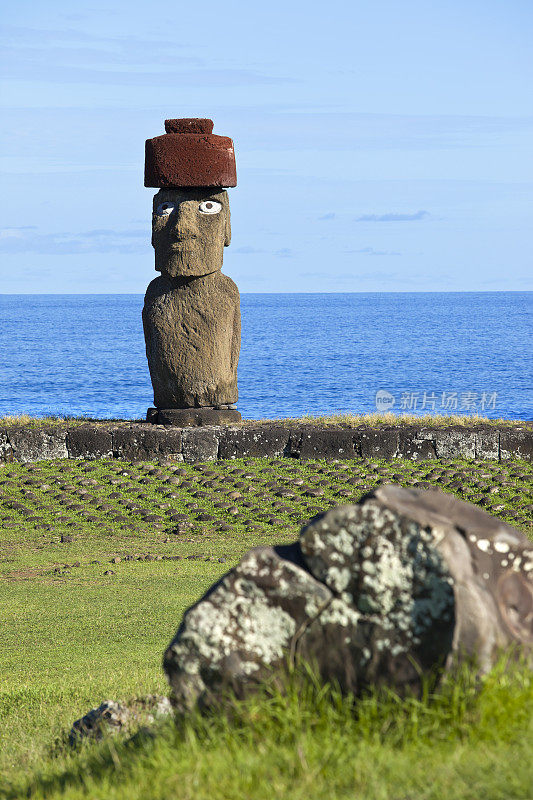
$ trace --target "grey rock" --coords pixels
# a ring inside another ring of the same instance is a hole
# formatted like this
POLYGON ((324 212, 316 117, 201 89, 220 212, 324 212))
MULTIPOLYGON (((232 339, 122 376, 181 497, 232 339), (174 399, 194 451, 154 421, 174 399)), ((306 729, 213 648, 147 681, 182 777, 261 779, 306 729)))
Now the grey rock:
POLYGON ((281 675, 287 666, 302 658, 314 664, 323 680, 336 680, 344 691, 360 692, 365 685, 385 683, 401 691, 419 691, 423 675, 433 674, 436 667, 450 668, 458 659, 476 659, 480 673, 489 670, 503 649, 515 644, 530 652, 533 644, 533 545, 517 530, 469 504, 436 490, 405 489, 389 484, 366 495, 356 504, 336 507, 314 518, 302 528, 300 541, 289 547, 253 549, 188 612, 164 656, 164 666, 171 686, 173 703, 182 710, 219 701, 228 688, 242 696, 269 675, 281 675))
MULTIPOLYGON (((309 455, 332 458, 342 449, 346 451, 343 457, 367 457, 392 459, 402 457, 418 459, 425 453, 431 458, 473 457, 471 431, 465 426, 464 435, 455 428, 433 429, 403 426, 373 428, 362 426, 344 430, 334 429, 334 436, 322 435, 323 428, 316 426, 317 434, 305 440, 309 425, 258 424, 252 426, 248 424, 238 427, 213 427, 218 443, 210 448, 211 457, 227 458, 266 457, 300 458, 309 455), (353 438, 353 455, 350 447, 349 436, 353 438)), ((162 458, 182 461, 181 428, 144 423, 99 423, 93 424, 33 428, 26 425, 5 425, 0 431, 0 465, 6 461, 20 461, 27 462, 67 457, 84 459, 113 458, 140 461, 162 458)), ((529 426, 503 426, 481 425, 475 428, 475 458, 499 460, 518 458, 531 462, 533 455, 533 429, 529 426)), ((199 460, 194 451, 190 460, 199 460)), ((191 445, 186 451, 198 449, 191 445)))
POLYGON ((73 745, 84 738, 101 739, 107 733, 115 733, 121 730, 131 717, 131 713, 125 706, 118 702, 111 700, 106 700, 101 705, 96 708, 91 710, 81 718, 74 722, 69 734, 69 744, 73 745))
POLYGON ((68 456, 71 458, 113 458, 113 445, 112 428, 105 426, 101 426, 94 424, 83 424, 78 426, 74 426, 68 430, 67 437, 67 442, 68 456))
POLYGON ((4 462, 13 461, 13 449, 9 441, 8 434, 4 431, 0 431, 0 466, 4 462))
POLYGON ((432 459, 436 458, 436 446, 434 430, 429 428, 414 426, 401 426, 399 432, 398 449, 397 456, 401 458, 407 458, 415 461, 432 459))
POLYGON ((454 428, 436 429, 432 432, 435 442, 436 457, 440 459, 460 458, 473 459, 476 457, 476 452, 477 436, 475 430, 459 426, 454 428))
POLYGON ((382 458, 391 459, 398 456, 400 431, 400 427, 384 426, 377 428, 370 428, 366 426, 359 426, 355 431, 356 453, 364 458, 382 458))
POLYGON ((282 425, 271 424, 254 427, 225 427, 220 431, 219 458, 224 459, 230 459, 252 457, 278 457, 283 455, 289 439, 289 429, 282 425))
POLYGON ((487 460, 498 460, 500 447, 500 433, 498 429, 485 427, 481 427, 476 430, 476 458, 487 460))
POLYGON ((297 639, 305 628, 331 600, 331 592, 301 566, 299 547, 293 546, 288 548, 257 547, 253 549, 205 595, 201 601, 187 611, 180 627, 164 656, 164 667, 173 691, 173 701, 180 710, 185 711, 196 704, 209 705, 229 689, 240 695, 246 686, 260 683, 272 669, 281 668, 287 655, 294 649, 297 639))
POLYGON ((311 425, 302 427, 301 432, 301 439, 299 449, 299 458, 304 459, 324 458, 329 459, 335 458, 350 459, 356 456, 354 445, 354 434, 352 429, 339 429, 332 427, 317 428, 311 425))
POLYGON ((154 429, 151 425, 139 424, 117 426, 113 433, 113 452, 115 457, 125 460, 135 460, 140 459, 144 461, 156 457, 171 457, 175 460, 181 459, 181 434, 179 430, 173 429, 154 429))
POLYGON ((410 518, 422 528, 430 528, 437 548, 448 567, 453 583, 455 602, 455 622, 451 654, 476 659, 482 671, 489 670, 502 649, 512 645, 523 645, 529 648, 533 645, 533 544, 518 530, 472 505, 436 490, 409 490, 394 486, 382 486, 374 492, 376 499, 396 514, 410 518))
POLYGON ((165 716, 173 712, 168 697, 157 695, 149 695, 126 703, 106 699, 100 706, 91 710, 81 718, 74 722, 69 734, 69 743, 72 747, 87 738, 98 740, 109 734, 115 734, 126 729, 134 723, 153 723, 156 718, 165 716))
POLYGON ((184 462, 209 461, 217 460, 218 456, 219 434, 220 429, 216 427, 194 427, 182 430, 182 454, 184 462))
POLYGON ((510 428, 502 428, 500 432, 500 459, 505 460, 513 458, 519 458, 530 461, 533 460, 533 436, 530 428, 522 427, 514 427, 510 428))
POLYGON ((6 428, 7 442, 4 446, 7 457, 17 461, 26 462, 48 459, 68 458, 67 443, 67 430, 59 426, 53 426, 38 428, 32 428, 21 425, 6 428))

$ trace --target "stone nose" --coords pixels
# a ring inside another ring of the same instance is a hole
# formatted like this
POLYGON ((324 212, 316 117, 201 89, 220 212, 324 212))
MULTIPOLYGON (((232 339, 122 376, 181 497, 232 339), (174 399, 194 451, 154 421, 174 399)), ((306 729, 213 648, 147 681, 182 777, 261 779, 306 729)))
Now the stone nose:
POLYGON ((197 215, 198 202, 194 201, 186 201, 179 203, 172 215, 172 228, 175 235, 180 238, 196 238, 199 234, 197 215))

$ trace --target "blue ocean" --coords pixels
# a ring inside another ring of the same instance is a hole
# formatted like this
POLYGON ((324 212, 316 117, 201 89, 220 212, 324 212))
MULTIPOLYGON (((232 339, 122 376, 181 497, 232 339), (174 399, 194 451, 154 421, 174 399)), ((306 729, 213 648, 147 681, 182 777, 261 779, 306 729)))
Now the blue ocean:
MULTIPOLYGON (((492 418, 533 419, 533 365, 532 326, 533 292, 477 293, 242 294, 242 343, 239 367, 239 410, 244 418, 255 419, 348 412, 363 413, 376 411, 376 392, 382 393, 394 413, 479 413, 492 418)), ((153 400, 145 353, 141 319, 142 295, 1 295, 0 364, 0 415, 86 415, 98 418, 143 418, 153 400)))

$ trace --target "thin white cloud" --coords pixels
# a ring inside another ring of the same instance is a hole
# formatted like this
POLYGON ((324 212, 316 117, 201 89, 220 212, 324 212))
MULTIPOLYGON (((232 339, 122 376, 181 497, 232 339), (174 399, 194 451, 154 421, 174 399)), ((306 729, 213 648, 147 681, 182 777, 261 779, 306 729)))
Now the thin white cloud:
POLYGON ((236 248, 232 248, 232 253, 245 255, 258 254, 265 252, 264 250, 246 245, 248 246, 243 246, 236 248))
POLYGON ((293 256, 293 251, 289 248, 285 247, 274 251, 274 255, 279 258, 292 258, 293 256))
POLYGON ((377 250, 372 247, 363 247, 365 248, 345 250, 344 252, 347 254, 359 254, 375 256, 398 256, 402 254, 398 251, 377 250))
POLYGON ((45 255, 58 255, 92 253, 118 253, 125 254, 145 252, 150 249, 149 238, 145 230, 116 231, 105 229, 97 229, 79 233, 61 232, 43 234, 38 232, 34 226, 16 227, 0 229, 0 252, 13 254, 20 253, 35 253, 45 255))
POLYGON ((428 218, 430 215, 428 211, 420 210, 414 213, 399 213, 391 212, 383 214, 365 214, 357 217, 355 221, 360 222, 404 222, 419 221, 428 218))
POLYGON ((0 40, 2 44, 2 71, 4 80, 19 81, 36 80, 62 84, 83 83, 144 87, 155 86, 176 86, 177 81, 188 86, 206 86, 213 87, 286 83, 293 83, 294 79, 269 76, 255 69, 217 65, 212 56, 203 58, 188 48, 178 46, 176 42, 130 36, 114 37, 93 35, 73 30, 56 31, 18 28, 14 26, 0 27, 0 40))

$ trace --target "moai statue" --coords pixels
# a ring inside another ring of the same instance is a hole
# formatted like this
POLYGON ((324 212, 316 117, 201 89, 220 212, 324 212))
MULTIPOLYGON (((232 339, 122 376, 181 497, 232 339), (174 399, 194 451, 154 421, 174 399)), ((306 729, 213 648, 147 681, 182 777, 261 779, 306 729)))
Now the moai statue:
POLYGON ((162 273, 148 285, 142 314, 148 363, 154 392, 155 409, 149 409, 147 420, 158 424, 197 425, 232 423, 241 419, 234 405, 238 399, 237 369, 240 347, 240 301, 238 288, 232 280, 221 273, 224 247, 229 245, 231 236, 229 200, 224 187, 236 187, 236 169, 232 139, 212 134, 213 122, 207 119, 165 120, 165 134, 146 141, 145 186, 160 188, 153 199, 152 244, 155 250, 155 269, 162 273))

